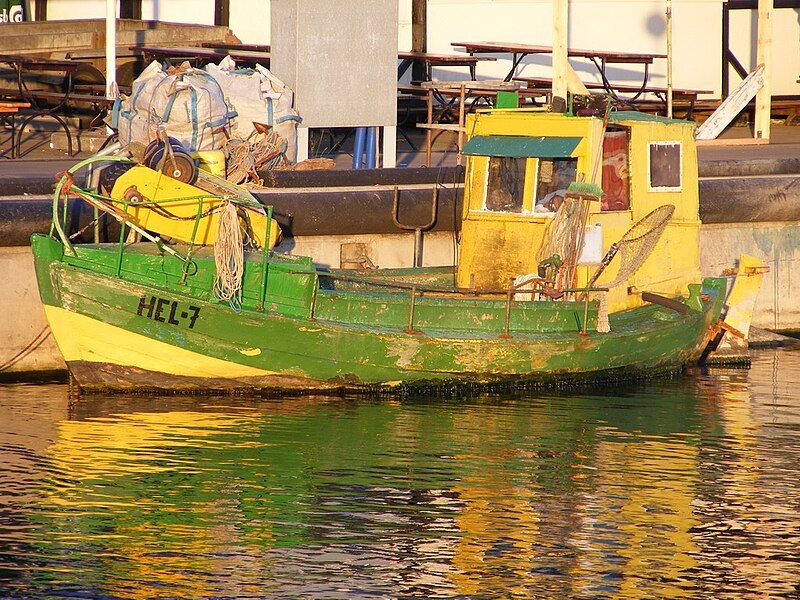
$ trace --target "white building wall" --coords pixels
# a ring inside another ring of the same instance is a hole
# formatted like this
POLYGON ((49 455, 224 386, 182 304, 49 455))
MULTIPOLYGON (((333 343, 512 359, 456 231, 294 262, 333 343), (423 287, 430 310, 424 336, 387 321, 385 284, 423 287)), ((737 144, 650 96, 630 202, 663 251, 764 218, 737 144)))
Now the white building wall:
POLYGON ((214 21, 214 0, 142 0, 142 18, 146 20, 156 20, 174 22, 212 25, 214 21))
POLYGON ((47 4, 47 16, 48 20, 80 19, 95 18, 105 18, 106 4, 105 0, 49 0, 47 4))
MULTIPOLYGON (((451 52, 459 50, 449 44, 455 41, 500 41, 544 45, 552 45, 552 0, 429 0, 428 19, 428 49, 433 52, 451 52)), ((665 2, 656 0, 570 0, 569 46, 575 48, 666 54, 665 2)), ((674 51, 674 86, 679 87, 712 90, 718 97, 720 92, 721 0, 675 0, 673 13, 674 51)), ((550 76, 551 59, 550 55, 528 56, 518 69, 517 75, 550 76)), ((642 65, 610 65, 607 70, 613 81, 621 83, 642 83, 642 65)), ((511 65, 508 55, 498 55, 495 63, 481 63, 478 68, 479 77, 504 77, 511 65)), ((569 59, 581 77, 587 80, 599 80, 598 71, 588 60, 569 59)), ((651 68, 650 83, 666 86, 666 60, 655 60, 651 68)), ((440 78, 462 78, 465 70, 453 69, 451 75, 440 69, 440 78)))
MULTIPOLYGON (((459 51, 449 44, 455 41, 503 41, 548 45, 552 43, 551 20, 551 0, 428 0, 428 51, 449 53, 459 51)), ((666 53, 665 0, 570 0, 570 46, 578 48, 666 53)), ((676 87, 712 90, 717 98, 721 92, 721 22, 722 0, 674 0, 674 83, 676 87)), ((774 13, 773 94, 800 94, 800 11, 793 9, 776 9, 774 13)), ((230 4, 231 29, 243 42, 263 44, 270 42, 270 0, 233 0, 230 4)), ((143 19, 212 24, 214 16, 214 0, 143 0, 143 19)), ((746 69, 755 68, 756 11, 731 11, 731 47, 746 69)), ((105 15, 105 0, 49 0, 48 19, 101 18, 105 15)), ((411 47, 411 0, 399 0, 398 44, 402 51, 411 47)), ((518 74, 549 76, 550 56, 528 57, 518 74)), ((641 81, 641 68, 636 65, 616 65, 608 68, 615 81, 633 83, 641 81)), ((499 56, 499 61, 479 64, 479 78, 503 77, 511 66, 507 57, 499 56)), ((651 69, 651 83, 666 84, 666 60, 657 60, 651 69)), ((583 78, 597 78, 597 70, 587 61, 572 59, 572 64, 583 78)), ((466 69, 437 69, 435 76, 441 79, 466 78, 466 69)), ((731 88, 739 79, 732 73, 731 88)))
MULTIPOLYGON (((800 85, 797 81, 800 76, 800 9, 776 9, 773 14, 773 72, 772 95, 800 95, 800 85)), ((731 50, 742 65, 749 72, 756 68, 757 38, 757 11, 736 10, 730 12, 730 26, 731 50)), ((730 68, 730 87, 732 91, 742 79, 730 68)))

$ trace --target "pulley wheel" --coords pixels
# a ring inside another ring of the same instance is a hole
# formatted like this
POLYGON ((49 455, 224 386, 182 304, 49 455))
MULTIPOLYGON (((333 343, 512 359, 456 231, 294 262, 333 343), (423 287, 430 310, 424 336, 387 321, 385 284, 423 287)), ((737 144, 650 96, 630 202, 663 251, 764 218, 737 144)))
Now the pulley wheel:
POLYGON ((145 152, 144 162, 145 166, 185 183, 193 184, 197 178, 197 167, 194 160, 176 138, 168 137, 171 152, 165 152, 165 144, 160 140, 155 140, 149 144, 145 152))
POLYGON ((153 155, 153 169, 175 179, 184 183, 192 184, 196 181, 198 173, 194 160, 187 152, 177 152, 173 150, 173 154, 165 156, 163 150, 153 155))

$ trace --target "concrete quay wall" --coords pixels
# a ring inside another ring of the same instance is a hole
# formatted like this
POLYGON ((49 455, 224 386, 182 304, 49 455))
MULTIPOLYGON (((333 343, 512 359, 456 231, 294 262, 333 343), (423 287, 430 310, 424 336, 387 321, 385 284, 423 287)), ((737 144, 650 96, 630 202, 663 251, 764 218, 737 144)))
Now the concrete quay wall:
POLYGON ((17 373, 32 372, 42 373, 62 371, 67 367, 49 331, 40 299, 34 269, 31 247, 0 247, 0 299, 0 304, 3 308, 3 317, 0 321, 0 378, 17 373))

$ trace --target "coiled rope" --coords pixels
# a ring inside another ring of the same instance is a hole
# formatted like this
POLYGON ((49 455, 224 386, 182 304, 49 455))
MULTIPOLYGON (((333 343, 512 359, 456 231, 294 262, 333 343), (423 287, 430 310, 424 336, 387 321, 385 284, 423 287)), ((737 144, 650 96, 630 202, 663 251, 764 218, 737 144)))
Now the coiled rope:
POLYGON ((237 209, 233 203, 227 201, 222 205, 218 215, 219 227, 216 241, 214 245, 214 252, 216 271, 213 289, 215 295, 218 300, 228 302, 235 311, 241 304, 241 293, 244 265, 244 258, 243 239, 237 209))
POLYGON ((224 150, 226 157, 227 180, 237 184, 252 182, 262 186, 263 182, 258 175, 258 170, 270 170, 275 168, 287 166, 289 162, 285 155, 288 145, 287 141, 273 130, 265 132, 254 132, 246 139, 231 138, 225 144, 224 150))

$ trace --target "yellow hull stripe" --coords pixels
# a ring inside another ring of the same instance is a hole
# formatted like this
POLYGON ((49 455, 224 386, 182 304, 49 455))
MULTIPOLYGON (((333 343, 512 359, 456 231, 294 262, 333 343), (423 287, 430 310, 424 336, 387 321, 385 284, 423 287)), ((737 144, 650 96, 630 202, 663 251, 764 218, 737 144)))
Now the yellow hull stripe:
POLYGON ((276 373, 207 356, 172 345, 57 307, 44 305, 45 313, 54 337, 67 363, 75 361, 82 361, 133 367, 173 375, 206 378, 224 378, 255 377, 271 375, 276 373))

